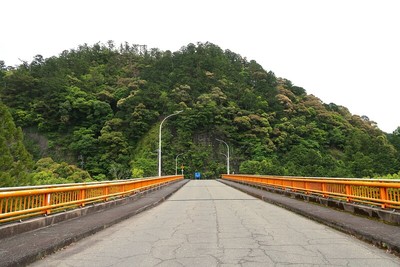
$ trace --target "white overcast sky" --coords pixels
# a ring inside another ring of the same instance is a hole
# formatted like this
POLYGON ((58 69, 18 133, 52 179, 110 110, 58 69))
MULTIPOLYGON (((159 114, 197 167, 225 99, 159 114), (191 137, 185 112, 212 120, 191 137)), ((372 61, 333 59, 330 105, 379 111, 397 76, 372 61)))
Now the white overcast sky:
POLYGON ((385 132, 392 133, 400 124, 400 86, 398 80, 400 76, 400 0, 213 0, 111 0, 1 0, 0 13, 2 25, 0 37, 0 59, 10 66, 20 64, 22 60, 30 62, 38 53, 45 57, 56 56, 64 50, 75 48, 80 44, 113 41, 118 44, 126 41, 132 44, 145 44, 150 48, 175 51, 188 44, 208 41, 237 53, 250 60, 254 59, 268 71, 273 71, 277 76, 289 79, 326 103, 334 103, 345 106, 354 114, 367 116, 385 132))

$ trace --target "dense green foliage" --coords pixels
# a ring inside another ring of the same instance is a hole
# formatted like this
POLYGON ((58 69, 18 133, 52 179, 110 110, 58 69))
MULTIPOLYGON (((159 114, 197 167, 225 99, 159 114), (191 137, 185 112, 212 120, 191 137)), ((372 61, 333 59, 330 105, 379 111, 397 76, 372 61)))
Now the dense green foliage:
POLYGON ((56 163, 50 158, 43 158, 37 161, 34 172, 32 174, 32 184, 37 185, 56 184, 75 183, 88 182, 93 181, 88 172, 80 169, 74 165, 70 165, 64 162, 60 163, 56 163))
POLYGON ((32 158, 26 149, 23 143, 23 136, 21 128, 16 127, 6 106, 0 102, 0 187, 9 186, 16 186, 22 184, 26 184, 30 183, 29 178, 30 178, 29 174, 32 170, 33 166, 32 158))
POLYGON ((0 101, 0 187, 18 186, 27 185, 38 185, 60 183, 72 183, 93 181, 88 172, 80 169, 74 165, 70 165, 64 162, 60 163, 56 163, 50 158, 43 158, 39 160, 34 164, 32 156, 27 150, 23 142, 23 134, 21 128, 15 126, 8 108, 0 101))
POLYGON ((36 160, 45 157, 50 157, 57 161, 77 165, 89 172, 95 180, 123 178, 157 175, 158 126, 164 117, 178 110, 185 111, 169 119, 163 126, 163 173, 175 174, 175 157, 180 154, 178 166, 185 165, 185 172, 190 176, 195 171, 201 171, 204 177, 214 177, 225 172, 226 147, 215 139, 223 139, 231 146, 231 171, 246 173, 315 176, 371 177, 396 173, 400 170, 400 136, 395 134, 387 135, 365 116, 352 115, 345 107, 325 103, 288 80, 276 77, 273 72, 264 70, 258 63, 209 43, 189 44, 176 52, 153 50, 139 51, 137 46, 126 43, 117 47, 110 40, 107 44, 83 45, 73 50, 62 52, 58 57, 44 58, 37 55, 31 63, 25 63, 15 68, 0 66, 0 98, 10 109, 16 125, 24 129, 26 146, 36 160))

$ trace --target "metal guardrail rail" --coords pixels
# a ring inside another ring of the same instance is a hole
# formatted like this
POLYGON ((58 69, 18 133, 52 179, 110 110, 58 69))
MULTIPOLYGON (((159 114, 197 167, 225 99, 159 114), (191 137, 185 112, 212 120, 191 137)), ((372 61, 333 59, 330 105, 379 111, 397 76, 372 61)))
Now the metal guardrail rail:
POLYGON ((400 180, 359 179, 329 178, 282 176, 265 176, 238 174, 233 175, 223 174, 222 179, 245 183, 271 187, 298 192, 317 195, 327 198, 331 198, 343 200, 347 202, 361 203, 388 209, 400 209, 400 180))
POLYGON ((0 188, 0 223, 12 221, 43 214, 48 214, 63 210, 84 206, 90 203, 106 201, 131 195, 144 190, 167 183, 183 179, 182 175, 166 176, 154 178, 138 179, 88 183, 41 186, 6 188, 0 188))

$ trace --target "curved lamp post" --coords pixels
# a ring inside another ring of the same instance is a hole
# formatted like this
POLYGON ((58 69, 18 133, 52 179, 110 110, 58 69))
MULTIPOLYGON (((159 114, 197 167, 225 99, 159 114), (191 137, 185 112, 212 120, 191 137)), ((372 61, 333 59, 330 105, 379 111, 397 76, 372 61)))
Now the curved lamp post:
POLYGON ((177 164, 178 162, 178 158, 179 156, 185 154, 183 153, 179 154, 178 154, 175 159, 175 175, 177 175, 177 170, 178 164, 177 164))
POLYGON ((227 147, 227 153, 226 155, 224 154, 226 156, 227 160, 227 174, 230 174, 230 159, 229 154, 230 156, 229 149, 230 151, 229 146, 225 141, 219 139, 215 139, 218 141, 224 143, 227 147))
POLYGON ((158 158, 158 176, 161 177, 161 168, 162 164, 161 157, 162 153, 161 146, 161 134, 162 126, 165 120, 169 118, 182 112, 184 111, 182 110, 181 110, 169 115, 163 119, 160 125, 159 130, 159 141, 158 158))

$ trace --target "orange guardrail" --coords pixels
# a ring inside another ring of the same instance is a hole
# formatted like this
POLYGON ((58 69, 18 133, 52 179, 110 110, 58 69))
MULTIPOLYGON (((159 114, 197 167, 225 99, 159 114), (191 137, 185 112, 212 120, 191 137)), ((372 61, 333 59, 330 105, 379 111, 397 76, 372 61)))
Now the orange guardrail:
POLYGON ((333 178, 294 177, 290 176, 264 176, 239 174, 233 175, 224 174, 221 178, 228 180, 277 188, 308 194, 315 194, 327 198, 334 198, 344 200, 348 202, 357 202, 387 208, 400 209, 400 180, 357 179, 333 178))
POLYGON ((82 207, 89 203, 105 201, 112 199, 126 196, 157 186, 170 182, 184 179, 181 174, 176 176, 167 176, 154 178, 113 181, 62 185, 37 186, 29 187, 7 188, 0 188, 0 223, 11 221, 42 214, 49 214, 61 210, 77 207, 82 207))

